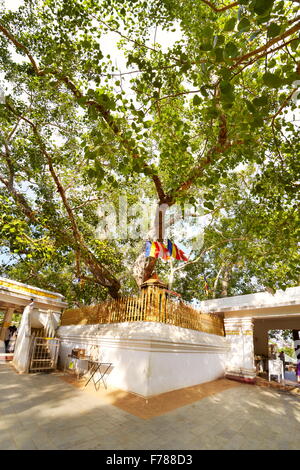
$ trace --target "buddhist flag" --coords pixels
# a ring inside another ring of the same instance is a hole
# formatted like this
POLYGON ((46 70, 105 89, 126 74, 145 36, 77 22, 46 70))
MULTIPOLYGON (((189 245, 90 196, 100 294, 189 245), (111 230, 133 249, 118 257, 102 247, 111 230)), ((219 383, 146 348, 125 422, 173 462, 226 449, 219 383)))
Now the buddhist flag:
POLYGON ((159 250, 155 242, 146 241, 146 247, 145 256, 148 257, 152 257, 157 258, 158 256, 159 250))
POLYGON ((188 261, 188 259, 182 250, 179 249, 175 243, 172 243, 169 239, 168 241, 168 250, 171 256, 178 260, 184 261, 188 261))
POLYGON ((206 292, 206 295, 210 294, 209 293, 209 287, 205 274, 204 276, 204 288, 206 292))
POLYGON ((170 256, 168 250, 163 243, 159 242, 153 242, 147 241, 146 244, 145 256, 148 257, 161 258, 165 260, 169 259, 170 256))

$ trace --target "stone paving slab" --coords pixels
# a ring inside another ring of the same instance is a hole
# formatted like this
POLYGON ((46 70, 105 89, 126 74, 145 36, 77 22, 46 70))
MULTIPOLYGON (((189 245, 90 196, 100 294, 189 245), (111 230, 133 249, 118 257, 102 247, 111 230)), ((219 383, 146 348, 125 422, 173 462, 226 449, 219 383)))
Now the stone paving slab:
POLYGON ((242 385, 238 382, 222 378, 217 380, 164 393, 150 397, 146 399, 135 394, 110 387, 108 391, 103 387, 96 389, 92 381, 86 386, 86 378, 79 379, 73 374, 61 374, 61 379, 80 389, 95 395, 100 396, 105 401, 116 406, 122 410, 144 419, 151 419, 156 416, 159 416, 186 405, 191 404, 209 396, 215 395, 225 390, 242 385))
POLYGON ((251 385, 244 385, 224 390, 163 414, 146 420, 123 410, 104 400, 102 395, 91 394, 62 381, 58 374, 41 374, 19 375, 8 365, 0 365, 0 450, 35 449, 61 449, 138 450, 149 449, 153 450, 258 449, 277 449, 300 450, 300 401, 298 397, 279 391, 251 385))

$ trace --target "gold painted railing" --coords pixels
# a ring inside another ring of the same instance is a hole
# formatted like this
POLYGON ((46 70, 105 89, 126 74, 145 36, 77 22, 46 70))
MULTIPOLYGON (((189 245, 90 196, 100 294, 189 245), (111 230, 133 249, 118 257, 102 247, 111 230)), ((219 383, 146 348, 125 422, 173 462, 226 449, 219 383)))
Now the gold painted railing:
POLYGON ((125 297, 115 300, 104 301, 97 305, 65 310, 62 316, 61 326, 74 325, 99 324, 142 321, 153 322, 159 322, 209 333, 224 336, 224 330, 223 319, 213 314, 206 314, 199 311, 182 301, 175 301, 170 299, 166 294, 166 290, 156 287, 149 287, 141 292, 140 296, 132 297, 125 297))

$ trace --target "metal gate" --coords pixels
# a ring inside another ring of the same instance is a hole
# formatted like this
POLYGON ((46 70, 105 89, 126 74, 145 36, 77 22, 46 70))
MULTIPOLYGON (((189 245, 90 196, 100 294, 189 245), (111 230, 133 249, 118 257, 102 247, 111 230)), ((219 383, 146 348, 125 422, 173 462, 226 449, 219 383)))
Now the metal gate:
POLYGON ((57 362, 59 349, 59 338, 33 337, 32 339, 30 363, 29 372, 37 372, 56 369, 57 362))

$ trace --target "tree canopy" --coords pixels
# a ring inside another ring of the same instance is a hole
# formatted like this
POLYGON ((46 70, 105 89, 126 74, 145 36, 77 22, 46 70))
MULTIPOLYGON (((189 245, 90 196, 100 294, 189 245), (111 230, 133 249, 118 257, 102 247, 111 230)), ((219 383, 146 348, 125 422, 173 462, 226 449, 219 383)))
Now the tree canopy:
MULTIPOLYGON (((11 256, 8 264, 6 255, 2 271, 21 280, 62 290, 72 299, 87 302, 132 291, 155 270, 155 259, 144 259, 142 239, 99 239, 95 233, 98 223, 97 208, 109 203, 118 204, 120 196, 126 196, 130 204, 152 200, 155 204, 169 207, 187 204, 202 208, 209 222, 205 228, 203 245, 193 249, 190 263, 178 267, 175 287, 191 298, 199 296, 199 276, 207 272, 214 287, 212 295, 248 292, 253 286, 274 288, 295 285, 299 280, 299 182, 298 93, 300 89, 299 33, 300 32, 299 0, 241 0, 237 2, 153 0, 53 0, 35 1, 25 0, 15 12, 1 7, 0 28, 0 68, 3 97, 0 107, 1 144, 0 167, 1 243, 11 256)), ((166 274, 166 265, 160 264, 156 269, 166 274)), ((129 222, 135 224, 133 213, 129 222)))

